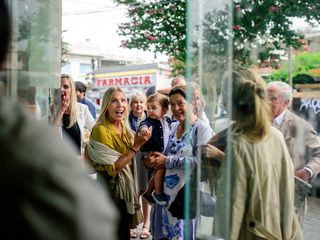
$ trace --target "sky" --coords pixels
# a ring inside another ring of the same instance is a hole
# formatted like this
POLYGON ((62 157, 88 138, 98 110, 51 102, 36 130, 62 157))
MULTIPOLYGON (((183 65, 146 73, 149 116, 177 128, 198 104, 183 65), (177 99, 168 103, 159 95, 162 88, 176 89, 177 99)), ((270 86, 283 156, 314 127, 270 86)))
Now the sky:
MULTIPOLYGON (((125 6, 116 6, 112 0, 62 0, 62 30, 67 30, 63 35, 64 42, 65 41, 72 44, 77 43, 82 43, 89 39, 91 44, 98 46, 104 55, 114 55, 122 57, 129 57, 134 59, 141 58, 152 61, 154 60, 154 53, 148 53, 138 50, 132 50, 120 48, 121 40, 125 39, 117 34, 117 29, 119 24, 126 21, 126 15, 125 17, 126 10, 125 6)), ((308 26, 300 19, 295 19, 293 25, 295 29, 304 29, 308 26)), ((166 57, 158 53, 156 61, 165 61, 166 57)))
MULTIPOLYGON (((123 38, 118 35, 117 31, 118 25, 126 20, 126 8, 123 6, 116 6, 112 0, 62 0, 62 30, 66 31, 63 35, 63 40, 71 44, 84 42, 89 38, 91 43, 98 46, 104 55, 111 55, 126 56, 135 58, 136 57, 153 60, 154 58, 154 53, 120 48, 121 41, 123 38)), ((158 61, 167 59, 164 56, 158 55, 158 61)))

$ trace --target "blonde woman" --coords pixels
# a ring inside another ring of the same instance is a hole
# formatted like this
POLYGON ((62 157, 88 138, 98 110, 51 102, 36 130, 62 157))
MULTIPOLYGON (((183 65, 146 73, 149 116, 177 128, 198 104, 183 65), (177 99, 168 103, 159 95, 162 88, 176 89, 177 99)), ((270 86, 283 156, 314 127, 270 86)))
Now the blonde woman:
MULTIPOLYGON (((235 122, 232 128, 231 145, 231 175, 225 175, 225 165, 222 165, 223 173, 222 179, 231 178, 231 204, 230 215, 226 216, 225 209, 226 199, 224 195, 226 190, 223 184, 218 191, 217 206, 218 212, 214 224, 215 232, 217 236, 229 239, 241 239, 245 240, 256 239, 280 239, 284 240, 295 239, 303 239, 301 229, 294 208, 294 172, 293 165, 282 134, 275 128, 271 126, 271 114, 265 91, 265 84, 263 80, 248 70, 240 68, 233 72, 232 77, 233 84, 232 89, 232 117, 235 122), (230 232, 224 225, 226 221, 225 217, 230 217, 230 232)), ((225 93, 224 98, 225 104, 227 99, 225 93)))
POLYGON ((61 88, 55 92, 54 100, 51 106, 50 122, 57 128, 61 137, 67 136, 76 147, 76 151, 80 154, 83 154, 84 150, 84 147, 88 141, 88 132, 90 132, 95 122, 87 106, 83 104, 77 102, 77 100, 74 82, 70 75, 66 74, 61 74, 61 88))
POLYGON ((105 184, 115 203, 120 214, 120 221, 117 231, 119 240, 126 239, 130 239, 130 228, 133 228, 142 222, 142 216, 138 199, 136 181, 136 170, 134 156, 139 150, 142 145, 150 138, 152 129, 151 128, 145 134, 141 135, 133 134, 127 122, 128 116, 128 106, 127 99, 124 93, 120 88, 111 87, 104 93, 101 110, 101 113, 92 131, 90 141, 88 147, 88 153, 93 166, 97 173, 97 180, 105 184))
POLYGON ((191 82, 190 85, 191 99, 193 106, 193 110, 194 112, 198 117, 200 119, 206 123, 209 124, 209 120, 204 110, 205 106, 205 103, 203 99, 200 86, 196 83, 195 82, 191 82))
POLYGON ((146 95, 142 92, 136 91, 138 92, 135 92, 131 95, 129 103, 130 108, 129 119, 129 123, 131 128, 135 133, 140 123, 140 122, 146 118, 146 103, 147 99, 146 95))
MULTIPOLYGON (((129 101, 130 111, 128 120, 131 128, 135 133, 139 126, 140 122, 146 118, 146 106, 147 96, 143 92, 137 91, 131 94, 131 96, 129 101)), ((143 162, 144 158, 140 151, 134 156, 136 157, 138 177, 138 192, 140 196, 145 190, 148 183, 149 177, 149 172, 145 167, 143 162)), ((144 239, 149 238, 150 234, 149 230, 150 224, 150 212, 151 208, 147 202, 142 198, 143 222, 142 231, 140 235, 140 239, 144 239)), ((132 239, 133 239, 138 237, 138 233, 136 228, 130 229, 130 235, 132 239)))

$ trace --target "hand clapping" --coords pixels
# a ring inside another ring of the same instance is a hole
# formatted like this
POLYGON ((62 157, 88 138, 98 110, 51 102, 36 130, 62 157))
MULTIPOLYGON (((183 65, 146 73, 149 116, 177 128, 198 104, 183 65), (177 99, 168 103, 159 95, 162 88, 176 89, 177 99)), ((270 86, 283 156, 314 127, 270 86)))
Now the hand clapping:
POLYGON ((148 127, 150 128, 145 128, 145 131, 141 132, 135 134, 134 139, 134 145, 138 145, 139 147, 139 148, 146 142, 150 139, 152 132, 152 126, 148 127))

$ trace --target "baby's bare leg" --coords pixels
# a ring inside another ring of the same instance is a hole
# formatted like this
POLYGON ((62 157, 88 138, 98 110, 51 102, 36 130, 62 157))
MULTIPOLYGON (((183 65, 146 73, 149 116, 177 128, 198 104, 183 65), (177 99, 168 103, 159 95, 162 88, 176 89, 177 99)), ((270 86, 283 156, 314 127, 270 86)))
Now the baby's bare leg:
POLYGON ((165 168, 161 168, 163 169, 157 169, 154 174, 153 179, 154 177, 154 185, 156 194, 162 194, 164 191, 163 186, 164 182, 165 170, 166 172, 165 168))

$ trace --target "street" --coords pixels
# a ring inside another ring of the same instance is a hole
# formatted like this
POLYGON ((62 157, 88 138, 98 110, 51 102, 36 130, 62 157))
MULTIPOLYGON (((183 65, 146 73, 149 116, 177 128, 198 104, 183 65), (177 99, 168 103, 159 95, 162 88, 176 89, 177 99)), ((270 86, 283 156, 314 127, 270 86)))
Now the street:
POLYGON ((304 239, 307 240, 319 239, 320 233, 320 198, 310 197, 308 199, 308 207, 306 217, 303 226, 304 239))

